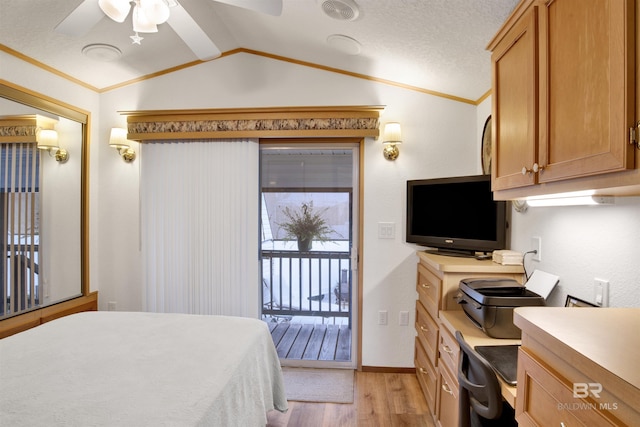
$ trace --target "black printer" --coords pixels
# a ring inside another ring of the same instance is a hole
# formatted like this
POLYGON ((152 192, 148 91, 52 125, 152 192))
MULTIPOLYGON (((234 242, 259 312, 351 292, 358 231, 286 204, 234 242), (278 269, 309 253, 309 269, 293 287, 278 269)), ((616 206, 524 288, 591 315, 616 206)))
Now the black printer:
POLYGON ((525 288, 525 286, 512 279, 496 278, 462 279, 459 284, 459 291, 456 297, 457 302, 462 305, 463 310, 469 319, 489 336, 495 338, 503 338, 516 339, 521 337, 521 330, 513 324, 513 309, 522 306, 545 306, 545 299, 539 295, 525 288))

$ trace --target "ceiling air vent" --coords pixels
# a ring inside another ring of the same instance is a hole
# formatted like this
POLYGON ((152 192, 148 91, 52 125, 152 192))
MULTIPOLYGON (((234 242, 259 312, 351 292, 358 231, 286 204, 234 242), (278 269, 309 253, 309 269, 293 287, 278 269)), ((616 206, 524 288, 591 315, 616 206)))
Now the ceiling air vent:
POLYGON ((351 21, 357 19, 360 13, 357 4, 352 0, 325 0, 321 2, 321 6, 324 13, 333 19, 351 21))

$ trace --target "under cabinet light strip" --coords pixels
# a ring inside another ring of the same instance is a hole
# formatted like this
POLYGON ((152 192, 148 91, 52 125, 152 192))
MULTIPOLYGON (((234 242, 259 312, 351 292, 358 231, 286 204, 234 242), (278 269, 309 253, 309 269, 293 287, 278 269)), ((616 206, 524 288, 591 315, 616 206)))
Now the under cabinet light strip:
POLYGON ((535 207, 562 206, 592 205, 609 205, 614 204, 614 197, 608 196, 577 196, 573 197, 540 198, 528 199, 526 202, 528 206, 535 207))

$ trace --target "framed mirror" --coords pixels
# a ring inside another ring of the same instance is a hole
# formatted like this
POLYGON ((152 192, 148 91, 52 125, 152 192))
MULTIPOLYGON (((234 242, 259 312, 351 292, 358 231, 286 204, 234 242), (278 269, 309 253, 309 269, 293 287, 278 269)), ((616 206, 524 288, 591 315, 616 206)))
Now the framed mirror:
MULTIPOLYGON (((0 245, 6 259, 0 266, 0 323, 30 312, 30 318, 36 317, 33 312, 89 295, 88 212, 88 134, 90 114, 70 105, 0 79, 0 184, 0 226, 4 234, 0 245), (58 147, 48 145, 45 130, 55 133, 58 147), (66 158, 60 156, 64 150, 66 158)), ((55 310, 50 308, 47 315, 54 316, 55 310)), ((59 310, 70 309, 68 304, 59 310)))

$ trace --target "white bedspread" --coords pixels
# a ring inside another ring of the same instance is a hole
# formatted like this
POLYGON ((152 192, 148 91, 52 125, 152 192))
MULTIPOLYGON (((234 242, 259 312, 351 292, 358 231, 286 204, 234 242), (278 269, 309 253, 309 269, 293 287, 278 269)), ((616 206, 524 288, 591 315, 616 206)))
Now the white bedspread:
POLYGON ((273 409, 285 411, 287 406, 279 361, 266 324, 258 320, 236 317, 146 313, 88 312, 64 317, 10 337, 0 340, 0 426, 169 426, 265 426, 266 412, 273 409))

